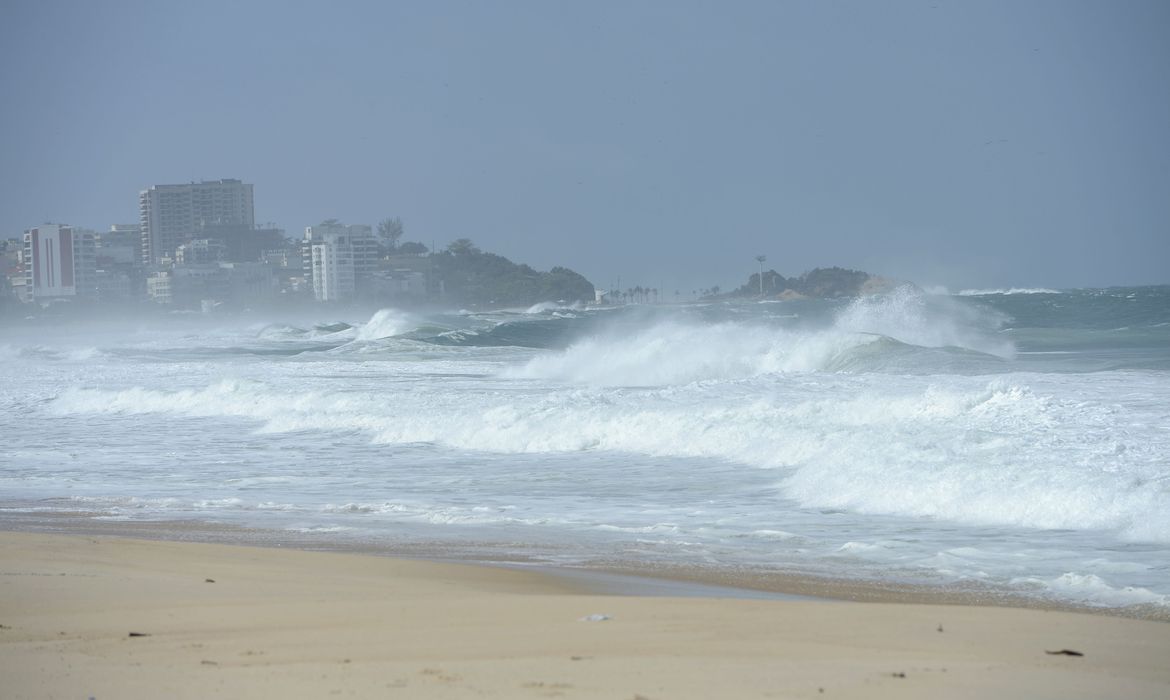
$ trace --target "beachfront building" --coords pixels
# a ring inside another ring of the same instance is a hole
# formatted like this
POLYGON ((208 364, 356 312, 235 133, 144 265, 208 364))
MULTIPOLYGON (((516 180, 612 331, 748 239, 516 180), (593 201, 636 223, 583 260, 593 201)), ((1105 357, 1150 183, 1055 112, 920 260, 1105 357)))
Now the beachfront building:
POLYGON ((96 272, 95 283, 97 300, 101 302, 127 303, 145 294, 145 275, 141 261, 142 238, 139 224, 112 224, 108 231, 96 233, 96 272))
POLYGON ((379 253, 377 241, 369 225, 343 225, 333 220, 316 226, 307 227, 302 245, 302 251, 306 279, 311 280, 315 299, 319 301, 344 301, 352 299, 369 283, 377 267, 379 253))
POLYGON ((229 308, 246 308, 256 303, 263 303, 274 297, 278 290, 273 270, 269 265, 262 263, 208 262, 173 266, 167 270, 156 271, 146 281, 147 294, 153 302, 178 308, 210 310, 222 306, 229 308))
POLYGON ((95 273, 95 288, 96 298, 101 302, 117 302, 124 303, 132 300, 134 293, 134 281, 129 273, 115 269, 99 269, 95 273))
POLYGON ((139 207, 143 262, 157 264, 173 256, 179 246, 193 239, 210 237, 209 230, 228 228, 247 231, 254 229, 253 186, 236 179, 223 179, 196 183, 153 186, 139 193, 139 207))
POLYGON ((219 239, 194 239, 181 245, 176 249, 175 260, 175 265, 196 265, 220 262, 226 260, 226 245, 219 239))
POLYGON ((96 264, 95 237, 92 231, 56 224, 45 224, 25 231, 23 240, 24 246, 23 263, 25 275, 24 296, 26 301, 46 302, 60 300, 91 299, 95 293, 95 270, 96 264))

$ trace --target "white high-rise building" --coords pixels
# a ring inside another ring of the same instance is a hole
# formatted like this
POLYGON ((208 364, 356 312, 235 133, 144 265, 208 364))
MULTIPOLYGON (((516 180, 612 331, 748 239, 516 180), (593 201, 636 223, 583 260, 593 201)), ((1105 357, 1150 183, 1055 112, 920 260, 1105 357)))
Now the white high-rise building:
POLYGON ((158 263, 162 258, 172 256, 178 247, 189 240, 206 237, 202 234, 206 228, 242 226, 249 230, 255 227, 253 200, 253 186, 233 178, 195 183, 170 185, 156 185, 139 193, 140 222, 142 237, 142 260, 147 263, 158 263))
POLYGON ((315 298, 319 301, 344 301, 354 297, 376 268, 378 257, 378 244, 370 225, 344 225, 333 221, 316 226, 307 227, 302 245, 306 278, 311 279, 315 298))
POLYGON ((54 299, 87 298, 94 296, 96 263, 95 237, 93 232, 64 225, 46 224, 27 230, 24 235, 25 294, 32 301, 54 299))

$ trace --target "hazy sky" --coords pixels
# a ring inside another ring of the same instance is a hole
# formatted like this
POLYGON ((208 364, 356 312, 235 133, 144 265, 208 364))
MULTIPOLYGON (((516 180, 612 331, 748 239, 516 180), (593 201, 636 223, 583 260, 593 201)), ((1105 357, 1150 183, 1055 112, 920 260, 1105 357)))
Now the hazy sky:
POLYGON ((685 290, 743 283, 761 252, 782 275, 834 264, 946 286, 1080 286, 1170 282, 1170 1, 1088 2, 780 2, 225 2, 0 0, 0 236, 12 237, 45 220, 101 229, 137 218, 137 191, 153 184, 231 177, 254 183, 257 222, 272 221, 292 235, 326 218, 369 224, 400 215, 408 238, 441 245, 460 237, 542 270, 560 263, 580 271, 601 288, 617 283, 685 290))

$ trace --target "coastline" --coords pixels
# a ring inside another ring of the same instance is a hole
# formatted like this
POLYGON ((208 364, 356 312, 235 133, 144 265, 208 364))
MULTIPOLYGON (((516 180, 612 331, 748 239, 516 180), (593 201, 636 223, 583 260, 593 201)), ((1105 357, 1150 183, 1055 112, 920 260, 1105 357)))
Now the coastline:
POLYGON ((694 597, 647 597, 599 594, 581 583, 536 571, 344 553, 131 538, 2 531, 0 535, 0 662, 8 697, 253 697, 386 696, 435 698, 492 695, 503 697, 872 697, 1007 696, 1026 697, 1164 697, 1170 690, 1170 671, 1163 662, 1170 647, 1170 624, 1067 612, 976 606, 694 597), (1067 648, 1084 655, 1047 654, 1067 648))
POLYGON ((1166 622, 1170 622, 1170 609, 1154 605, 1096 606, 1034 596, 996 587, 933 585, 855 578, 821 576, 802 572, 763 571, 740 568, 643 562, 637 565, 622 560, 592 561, 584 565, 559 565, 538 557, 527 557, 512 547, 498 551, 482 542, 457 545, 444 541, 375 542, 370 540, 348 540, 286 530, 245 527, 199 520, 107 520, 92 512, 42 512, 14 510, 0 515, 0 532, 109 537, 355 554, 397 559, 513 569, 558 578, 580 592, 609 595, 699 597, 978 606, 1068 612, 1166 622))

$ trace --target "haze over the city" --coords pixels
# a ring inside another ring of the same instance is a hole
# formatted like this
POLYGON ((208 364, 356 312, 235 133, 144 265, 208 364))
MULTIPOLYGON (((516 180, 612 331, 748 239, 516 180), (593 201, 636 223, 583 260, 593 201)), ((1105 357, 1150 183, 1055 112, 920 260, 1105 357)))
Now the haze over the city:
POLYGON ((571 266, 600 288, 638 283, 668 289, 739 285, 757 268, 756 254, 783 275, 834 264, 951 288, 1010 286, 1076 287, 1170 282, 1170 5, 1164 2, 790 2, 682 3, 75 2, 8 0, 0 9, 0 238, 48 221, 100 229, 137 219, 137 192, 154 184, 237 177, 255 185, 256 222, 272 222, 292 235, 327 218, 368 224, 401 216, 408 239, 442 246, 458 237, 540 269, 571 266))

